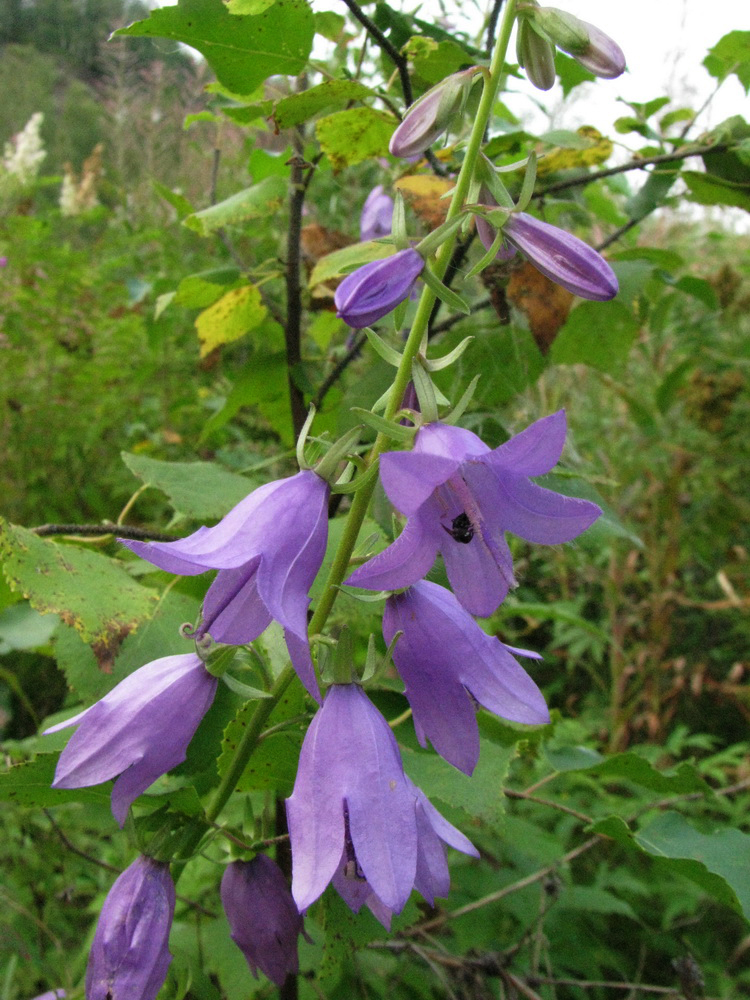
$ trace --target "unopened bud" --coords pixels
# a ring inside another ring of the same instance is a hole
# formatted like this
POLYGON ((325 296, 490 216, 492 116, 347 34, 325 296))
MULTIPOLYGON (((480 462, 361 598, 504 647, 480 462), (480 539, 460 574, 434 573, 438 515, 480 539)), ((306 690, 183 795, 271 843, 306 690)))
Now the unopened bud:
POLYGON ((555 81, 556 77, 554 62, 554 47, 536 31, 528 19, 524 17, 519 19, 517 31, 516 46, 517 58, 520 66, 524 68, 530 82, 538 89, 545 91, 551 89, 555 81))
POLYGON ((338 317, 351 327, 358 329, 368 326, 389 313, 410 294, 417 279, 424 269, 425 261, 421 254, 413 248, 406 248, 387 258, 366 264, 345 277, 336 290, 334 298, 338 317))
MULTIPOLYGON (((497 232, 491 223, 477 214, 475 218, 477 233, 486 250, 490 250, 495 242, 497 232)), ((511 260, 516 253, 516 247, 503 241, 496 254, 496 259, 504 261, 511 260)), ((480 193, 480 204, 488 206, 496 206, 497 202, 489 192, 487 188, 483 187, 480 193)))
POLYGON ((586 69, 597 76, 608 79, 615 78, 623 73, 626 63, 624 54, 617 43, 594 25, 579 19, 573 15, 554 7, 540 7, 532 9, 533 22, 538 28, 554 45, 571 55, 586 69))
POLYGON ((392 155, 402 158, 410 157, 423 152, 448 128, 452 120, 462 112, 475 77, 480 70, 475 66, 448 77, 429 90, 408 109, 403 119, 391 137, 389 148, 392 155))
POLYGON ((598 252, 570 233, 535 218, 525 213, 517 213, 510 216, 503 230, 508 240, 529 259, 534 266, 551 280, 579 296, 591 300, 604 301, 614 298, 619 289, 617 278, 608 263, 598 252))

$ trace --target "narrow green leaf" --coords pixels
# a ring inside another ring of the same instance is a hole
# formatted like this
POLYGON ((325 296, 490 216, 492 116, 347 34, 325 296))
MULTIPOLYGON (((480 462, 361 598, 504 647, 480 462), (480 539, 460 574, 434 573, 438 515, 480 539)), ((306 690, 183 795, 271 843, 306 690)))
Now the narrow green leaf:
POLYGON ((276 214, 285 202, 287 191, 287 185, 283 177, 273 175, 265 178, 257 184, 235 194, 225 200, 186 217, 183 224, 203 236, 209 236, 218 229, 252 219, 267 217, 276 214))

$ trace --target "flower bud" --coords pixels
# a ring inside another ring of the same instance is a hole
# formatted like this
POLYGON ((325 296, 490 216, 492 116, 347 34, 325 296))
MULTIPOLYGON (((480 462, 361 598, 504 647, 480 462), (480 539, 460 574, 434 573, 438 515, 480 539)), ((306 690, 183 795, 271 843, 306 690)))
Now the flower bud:
POLYGON ((607 262, 598 252, 570 233, 535 218, 525 213, 515 213, 510 216, 504 228, 507 239, 530 260, 539 271, 574 294, 590 300, 604 301, 614 298, 619 288, 616 276, 607 262))
POLYGON ((175 907, 175 888, 166 863, 157 862, 148 857, 140 856, 115 881, 103 905, 90 954, 86 976, 86 1000, 154 1000, 165 980, 171 959, 168 947, 168 940, 175 907))
POLYGON ((599 77, 610 79, 615 78, 623 73, 626 63, 624 54, 617 43, 594 25, 581 20, 573 15, 554 7, 539 7, 532 10, 534 22, 549 40, 560 49, 570 54, 588 71, 599 77))
POLYGON ((424 152, 441 134, 447 130, 452 120, 462 112, 475 77, 478 71, 476 66, 448 77, 429 90, 410 106, 401 122, 391 137, 389 148, 392 155, 401 158, 405 158, 424 152))
POLYGON ((377 185, 369 194, 364 204, 360 218, 360 241, 365 242, 388 236, 391 232, 394 207, 393 199, 386 193, 382 185, 377 185))
POLYGON ((554 47, 535 30, 526 17, 519 19, 517 31, 516 46, 517 58, 520 66, 524 68, 531 83, 538 89, 545 91, 550 89, 554 84, 556 77, 554 62, 554 47))
POLYGON ((282 987, 288 975, 299 973, 297 940, 302 927, 302 918, 295 905, 285 878, 277 864, 266 855, 259 854, 249 862, 235 861, 226 868, 221 883, 222 902, 231 930, 232 939, 242 951, 255 977, 259 967, 278 987, 282 987))
POLYGON ((352 328, 359 329, 370 325, 387 314, 409 295, 418 277, 424 268, 425 261, 418 251, 408 247, 387 258, 366 264, 345 277, 336 290, 334 298, 338 316, 352 328))
MULTIPOLYGON (((477 234, 486 250, 491 250, 497 235, 495 228, 485 219, 477 215, 475 219, 477 234)), ((505 240, 496 253, 496 260, 507 261, 513 258, 516 253, 516 248, 505 240)), ((480 190, 480 204, 494 206, 498 204, 485 186, 480 190)))

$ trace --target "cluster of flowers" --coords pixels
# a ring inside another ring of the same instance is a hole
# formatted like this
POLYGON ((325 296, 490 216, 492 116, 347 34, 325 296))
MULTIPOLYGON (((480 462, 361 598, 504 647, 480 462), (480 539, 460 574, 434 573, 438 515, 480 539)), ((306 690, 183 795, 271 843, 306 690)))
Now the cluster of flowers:
MULTIPOLYGON (((496 258, 508 260, 519 250, 543 275, 584 299, 606 301, 616 296, 619 284, 609 264, 592 248, 568 232, 519 211, 511 211, 501 223, 503 241, 496 258)), ((625 70, 625 57, 617 44, 596 27, 556 8, 542 7, 530 0, 519 8, 518 57, 534 85, 548 90, 555 81, 554 46, 572 54, 587 70, 601 77, 615 78, 625 70)), ((366 264, 345 277, 334 293, 338 316, 354 329, 370 326, 389 313, 412 292, 427 263, 419 247, 408 246, 386 258, 366 264)), ((470 92, 481 71, 473 66, 441 81, 412 105, 390 139, 390 151, 395 157, 411 159, 422 153, 449 128, 465 107, 470 92)), ((367 197, 361 223, 361 240, 372 240, 389 234, 392 204, 380 185, 367 197)), ((476 222, 478 235, 488 251, 497 237, 493 226, 478 214, 476 222)), ((485 187, 481 191, 482 204, 491 208, 498 204, 485 187)))
POLYGON ((35 112, 21 131, 5 144, 0 173, 0 181, 4 177, 9 181, 11 180, 22 187, 29 185, 37 176, 42 162, 47 155, 40 132, 44 116, 41 112, 35 112))
MULTIPOLYGON (((46 731, 77 727, 58 761, 53 787, 76 789, 114 779, 112 813, 122 827, 134 800, 159 777, 186 759, 187 747, 214 698, 218 680, 203 657, 204 639, 234 647, 255 641, 274 620, 282 626, 291 664, 318 708, 303 741, 294 789, 286 804, 293 867, 291 892, 279 867, 264 854, 226 866, 220 893, 232 934, 255 975, 259 968, 279 986, 298 969, 297 943, 304 913, 331 883, 355 913, 366 905, 387 929, 415 888, 430 905, 449 890, 445 845, 477 857, 475 846, 443 817, 406 775, 392 728, 350 674, 321 693, 308 638, 309 591, 322 565, 327 543, 329 486, 320 467, 261 486, 218 522, 175 542, 123 541, 135 553, 164 570, 183 576, 218 570, 205 598, 193 653, 168 656, 141 667, 90 708, 46 731)), ((418 741, 470 776, 480 755, 477 705, 515 722, 540 725, 550 720, 544 697, 516 657, 539 658, 534 652, 511 648, 481 629, 473 618, 492 615, 515 583, 506 530, 532 543, 561 544, 581 534, 602 513, 594 503, 553 493, 531 481, 557 464, 565 441, 566 419, 563 410, 535 423, 493 451, 472 432, 431 419, 418 425, 412 450, 384 453, 379 462, 384 492, 406 522, 393 543, 361 565, 344 581, 351 586, 387 593, 381 631, 409 700, 418 741), (452 591, 425 579, 440 552, 452 591)), ((167 863, 142 855, 116 880, 101 911, 86 973, 87 1000, 154 1000, 172 962, 167 943, 175 905, 175 886, 167 863)), ((605 260, 578 239, 521 212, 509 211, 502 223, 504 257, 520 249, 542 272, 585 298, 609 299, 617 292, 617 280, 605 260)), ((420 248, 406 247, 387 259, 366 265, 344 279, 335 296, 339 314, 354 328, 370 326, 410 294, 426 263, 420 248)), ((480 69, 473 67, 444 80, 415 103, 391 139, 391 153, 405 157, 425 150, 461 111, 480 69)), ((522 24, 594 67, 613 55, 598 33, 530 3, 522 5, 522 24)), ((389 233, 393 205, 381 187, 370 194, 361 223, 363 240, 389 233)), ((488 250, 499 240, 485 214, 478 217, 478 232, 488 250)))
MULTIPOLYGON (((275 863, 263 855, 228 865, 222 883, 222 898, 234 939, 250 962, 278 983, 297 968, 297 941, 302 915, 331 882, 355 913, 365 904, 387 928, 415 888, 431 903, 449 889, 444 843, 473 856, 478 853, 468 839, 443 818, 405 774, 393 731, 357 683, 333 684, 321 699, 307 636, 308 591, 323 561, 327 537, 328 484, 311 469, 256 489, 218 524, 171 543, 125 541, 130 549, 165 570, 184 575, 219 570, 204 600, 202 621, 195 635, 234 645, 252 642, 274 619, 283 626, 291 660, 310 696, 322 703, 304 738, 295 785, 287 806, 293 861, 292 895, 275 863)), ((515 582, 506 529, 532 542, 557 543, 575 538, 600 515, 597 505, 551 492, 530 481, 556 464, 564 443, 567 422, 562 411, 537 422, 494 451, 468 430, 437 423, 421 426, 412 452, 388 452, 381 457, 381 479, 389 499, 406 518, 404 530, 391 545, 355 570, 346 583, 366 589, 388 591, 382 634, 388 645, 400 631, 392 653, 411 705, 417 736, 463 772, 471 775, 479 756, 476 703, 510 720, 534 724, 549 721, 544 698, 515 657, 537 655, 510 648, 484 632, 471 615, 490 616, 515 582), (441 551, 454 593, 423 578, 441 551)), ((112 812, 122 827, 133 800, 161 775, 184 760, 189 741, 212 702, 218 683, 197 653, 164 657, 135 671, 89 709, 47 731, 78 727, 60 757, 53 786, 73 789, 117 778, 112 793, 112 812)), ((166 863, 140 856, 116 881, 102 910, 88 966, 88 1000, 123 997, 152 1000, 165 977, 170 958, 167 942, 174 905, 174 886, 166 863)))

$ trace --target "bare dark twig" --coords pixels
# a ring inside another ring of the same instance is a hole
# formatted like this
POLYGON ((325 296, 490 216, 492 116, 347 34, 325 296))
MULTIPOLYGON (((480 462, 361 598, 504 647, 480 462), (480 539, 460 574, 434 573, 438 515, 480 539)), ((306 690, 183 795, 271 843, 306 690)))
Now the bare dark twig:
POLYGON ((407 61, 385 35, 364 12, 354 0, 343 0, 353 15, 395 64, 398 72, 406 105, 410 105, 413 100, 411 84, 408 72, 407 61))
POLYGON ((492 11, 490 13, 487 24, 487 30, 485 50, 486 58, 490 60, 494 47, 499 16, 504 0, 494 0, 492 11))
POLYGON ((70 535, 82 537, 95 537, 109 534, 124 538, 136 540, 169 542, 175 540, 177 536, 141 528, 119 525, 109 522, 104 522, 98 525, 90 524, 85 525, 67 524, 47 524, 31 528, 32 533, 42 537, 61 535, 70 535))
POLYGON ((341 377, 348 366, 358 355, 367 338, 365 334, 359 333, 354 339, 352 344, 343 357, 339 360, 320 386, 313 400, 313 405, 319 410, 326 395, 341 377))
POLYGON ((306 165, 302 155, 303 149, 303 138, 299 127, 295 131, 294 146, 295 152, 291 160, 289 208, 289 224, 286 260, 286 286, 287 312, 284 326, 285 336, 287 378, 294 437, 299 435, 307 415, 304 396, 295 379, 296 370, 301 363, 301 333, 302 311, 300 276, 301 272, 301 234, 303 206, 312 171, 305 175, 306 165))

